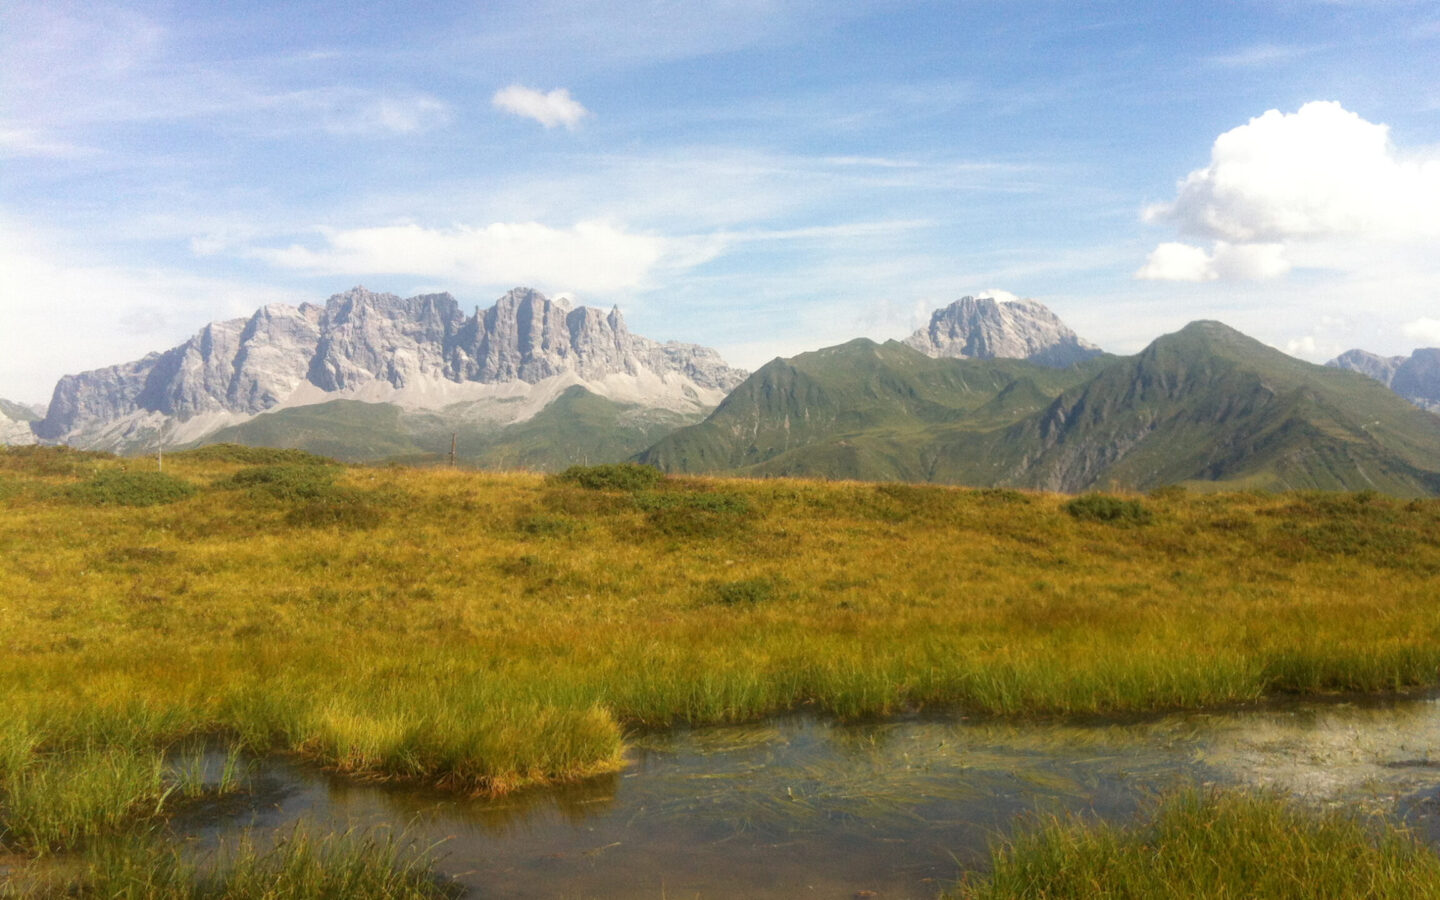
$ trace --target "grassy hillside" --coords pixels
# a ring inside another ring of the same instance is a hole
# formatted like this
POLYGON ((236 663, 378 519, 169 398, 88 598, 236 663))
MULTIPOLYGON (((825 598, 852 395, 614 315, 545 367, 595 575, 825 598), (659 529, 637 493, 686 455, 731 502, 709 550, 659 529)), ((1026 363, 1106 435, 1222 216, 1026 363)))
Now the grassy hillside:
POLYGON ((1075 501, 1059 495, 890 484, 678 479, 622 468, 567 478, 440 469, 344 468, 288 451, 217 446, 167 456, 164 475, 137 461, 47 447, 0 450, 0 740, 0 842, 14 854, 68 853, 105 835, 152 827, 181 798, 225 789, 187 783, 185 748, 218 743, 249 752, 285 752, 355 777, 420 780, 464 791, 496 792, 618 768, 629 729, 751 719, 794 709, 854 718, 940 707, 976 715, 1087 714, 1245 703, 1271 694, 1391 690, 1436 684, 1440 661, 1440 501, 1323 494, 1164 495, 1075 501))
POLYGON ((669 471, 923 481, 984 486, 1009 486, 1073 492, 1096 488, 1146 490, 1167 484, 1266 489, 1378 490, 1401 496, 1440 495, 1440 417, 1425 413, 1365 376, 1298 361, 1215 322, 1201 322, 1158 340, 1136 357, 1099 359, 1069 370, 1047 370, 1014 361, 930 360, 904 347, 856 342, 768 365, 739 387, 703 424, 676 432, 638 457, 669 471))
POLYGON ((467 415, 463 405, 440 411, 408 412, 395 405, 343 400, 279 410, 207 436, 206 443, 239 443, 247 446, 297 448, 351 462, 390 460, 418 463, 448 460, 452 435, 456 435, 457 457, 461 463, 485 468, 554 471, 576 464, 618 461, 630 457, 669 432, 695 421, 678 413, 618 403, 574 385, 531 419, 508 426, 494 426, 467 415))
POLYGON ((935 457, 932 445, 937 435, 995 428, 1041 411, 1063 391, 1106 365, 1099 359, 1068 369, 1055 369, 1015 360, 934 359, 895 341, 879 344, 863 339, 767 364, 733 391, 702 424, 677 431, 640 455, 639 460, 672 472, 739 472, 754 474, 932 481, 935 457))

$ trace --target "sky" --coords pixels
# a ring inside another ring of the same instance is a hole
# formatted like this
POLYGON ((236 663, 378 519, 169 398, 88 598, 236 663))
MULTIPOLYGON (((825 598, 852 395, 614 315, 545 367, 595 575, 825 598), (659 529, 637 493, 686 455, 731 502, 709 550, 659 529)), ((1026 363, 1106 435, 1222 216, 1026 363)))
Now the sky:
POLYGON ((635 334, 711 345, 743 368, 852 338, 903 338, 939 307, 967 294, 1006 292, 1043 301, 1086 339, 1127 354, 1195 319, 1217 319, 1303 359, 1322 362, 1353 346, 1391 355, 1440 344, 1440 4, 1430 0, 1255 0, 1086 2, 1082 0, 647 0, 399 3, 7 1, 0 5, 0 398, 44 403, 60 375, 123 362, 180 343, 210 321, 246 315, 266 303, 320 302, 357 284, 402 295, 447 290, 469 311, 522 284, 587 305, 620 307, 635 334))

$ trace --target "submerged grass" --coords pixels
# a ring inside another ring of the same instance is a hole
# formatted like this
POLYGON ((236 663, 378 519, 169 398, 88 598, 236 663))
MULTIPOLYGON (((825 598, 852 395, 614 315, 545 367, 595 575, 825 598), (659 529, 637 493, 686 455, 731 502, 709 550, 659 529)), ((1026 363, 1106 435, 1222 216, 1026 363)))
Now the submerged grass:
POLYGON ((153 761, 191 738, 232 740, 250 752, 290 752, 359 778, 420 780, 483 794, 619 768, 626 729, 747 720, 801 708, 860 718, 940 706, 976 715, 1077 715, 1230 705, 1284 692, 1384 691, 1436 685, 1440 673, 1440 503, 1367 496, 1154 493, 1131 513, 1071 514, 1064 496, 923 486, 663 478, 629 469, 565 478, 432 470, 346 468, 245 451, 167 455, 166 472, 199 490, 164 506, 77 505, 65 492, 137 460, 30 449, 0 452, 0 719, 0 826, 24 852, 63 848, 148 820, 166 786, 153 761), (71 780, 83 798, 59 789, 69 765, 92 773, 71 780))
POLYGON ((1168 898, 1358 898, 1440 898, 1440 857, 1408 833, 1380 822, 1365 823, 1338 812, 1319 812, 1301 807, 1279 795, 1213 791, 1189 791, 1166 800, 1148 826, 1125 828, 1070 819, 1053 819, 992 850, 991 874, 961 885, 948 896, 957 900, 1009 900, 1107 897, 1117 900, 1168 898))

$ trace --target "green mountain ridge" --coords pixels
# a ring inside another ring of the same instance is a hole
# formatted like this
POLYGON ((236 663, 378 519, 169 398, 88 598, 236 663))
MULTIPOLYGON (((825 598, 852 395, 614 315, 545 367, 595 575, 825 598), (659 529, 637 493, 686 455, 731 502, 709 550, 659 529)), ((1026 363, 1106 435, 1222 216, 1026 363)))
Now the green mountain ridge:
POLYGON ((1270 489, 1373 489, 1405 496, 1440 494, 1440 418, 1418 409, 1366 376, 1298 361, 1217 322, 1198 322, 1158 339, 1135 357, 1103 357, 1060 371, 1013 360, 934 360, 900 345, 858 341, 768 364, 740 385, 702 424, 679 430, 636 457, 667 471, 809 476, 870 480, 908 480, 1077 492, 1097 488, 1144 490, 1171 483, 1270 489))
POLYGON ((448 459, 453 434, 458 462, 487 468, 553 471, 577 464, 625 459, 677 428, 694 423, 695 417, 669 411, 617 402, 599 396, 578 385, 568 388, 530 419, 500 427, 467 416, 466 404, 457 404, 441 410, 409 411, 393 404, 338 400, 266 413, 206 436, 200 444, 227 442, 249 445, 301 449, 346 461, 438 462, 448 459))

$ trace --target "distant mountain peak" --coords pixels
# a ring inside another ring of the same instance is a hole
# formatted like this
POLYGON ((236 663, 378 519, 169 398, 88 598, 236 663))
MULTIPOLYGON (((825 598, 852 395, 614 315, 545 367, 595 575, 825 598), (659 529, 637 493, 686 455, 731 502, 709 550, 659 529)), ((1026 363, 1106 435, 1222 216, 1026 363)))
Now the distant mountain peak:
POLYGON ((61 378, 45 418, 33 428, 40 438, 115 449, 159 441, 193 440, 212 430, 278 407, 364 394, 373 399, 406 396, 419 408, 450 402, 482 385, 512 385, 521 394, 546 381, 541 397, 560 390, 552 379, 587 385, 599 394, 679 410, 699 411, 714 405, 745 376, 708 348, 672 342, 663 344, 630 333, 618 308, 574 307, 527 287, 516 288, 469 317, 449 292, 402 297, 357 286, 329 297, 323 306, 271 304, 245 318, 208 324, 184 344, 130 363, 61 378))
POLYGON ((1348 350, 1324 364, 1337 369, 1345 369, 1369 376, 1419 407, 1440 415, 1440 347, 1423 347, 1408 356, 1384 356, 1364 350, 1348 350))
POLYGON ((1042 303, 1031 299, 1001 300, 986 296, 966 296, 933 312, 929 323, 903 342, 931 357, 973 359, 1016 358, 1058 368, 1063 368, 1102 354, 1100 348, 1082 339, 1042 303))

